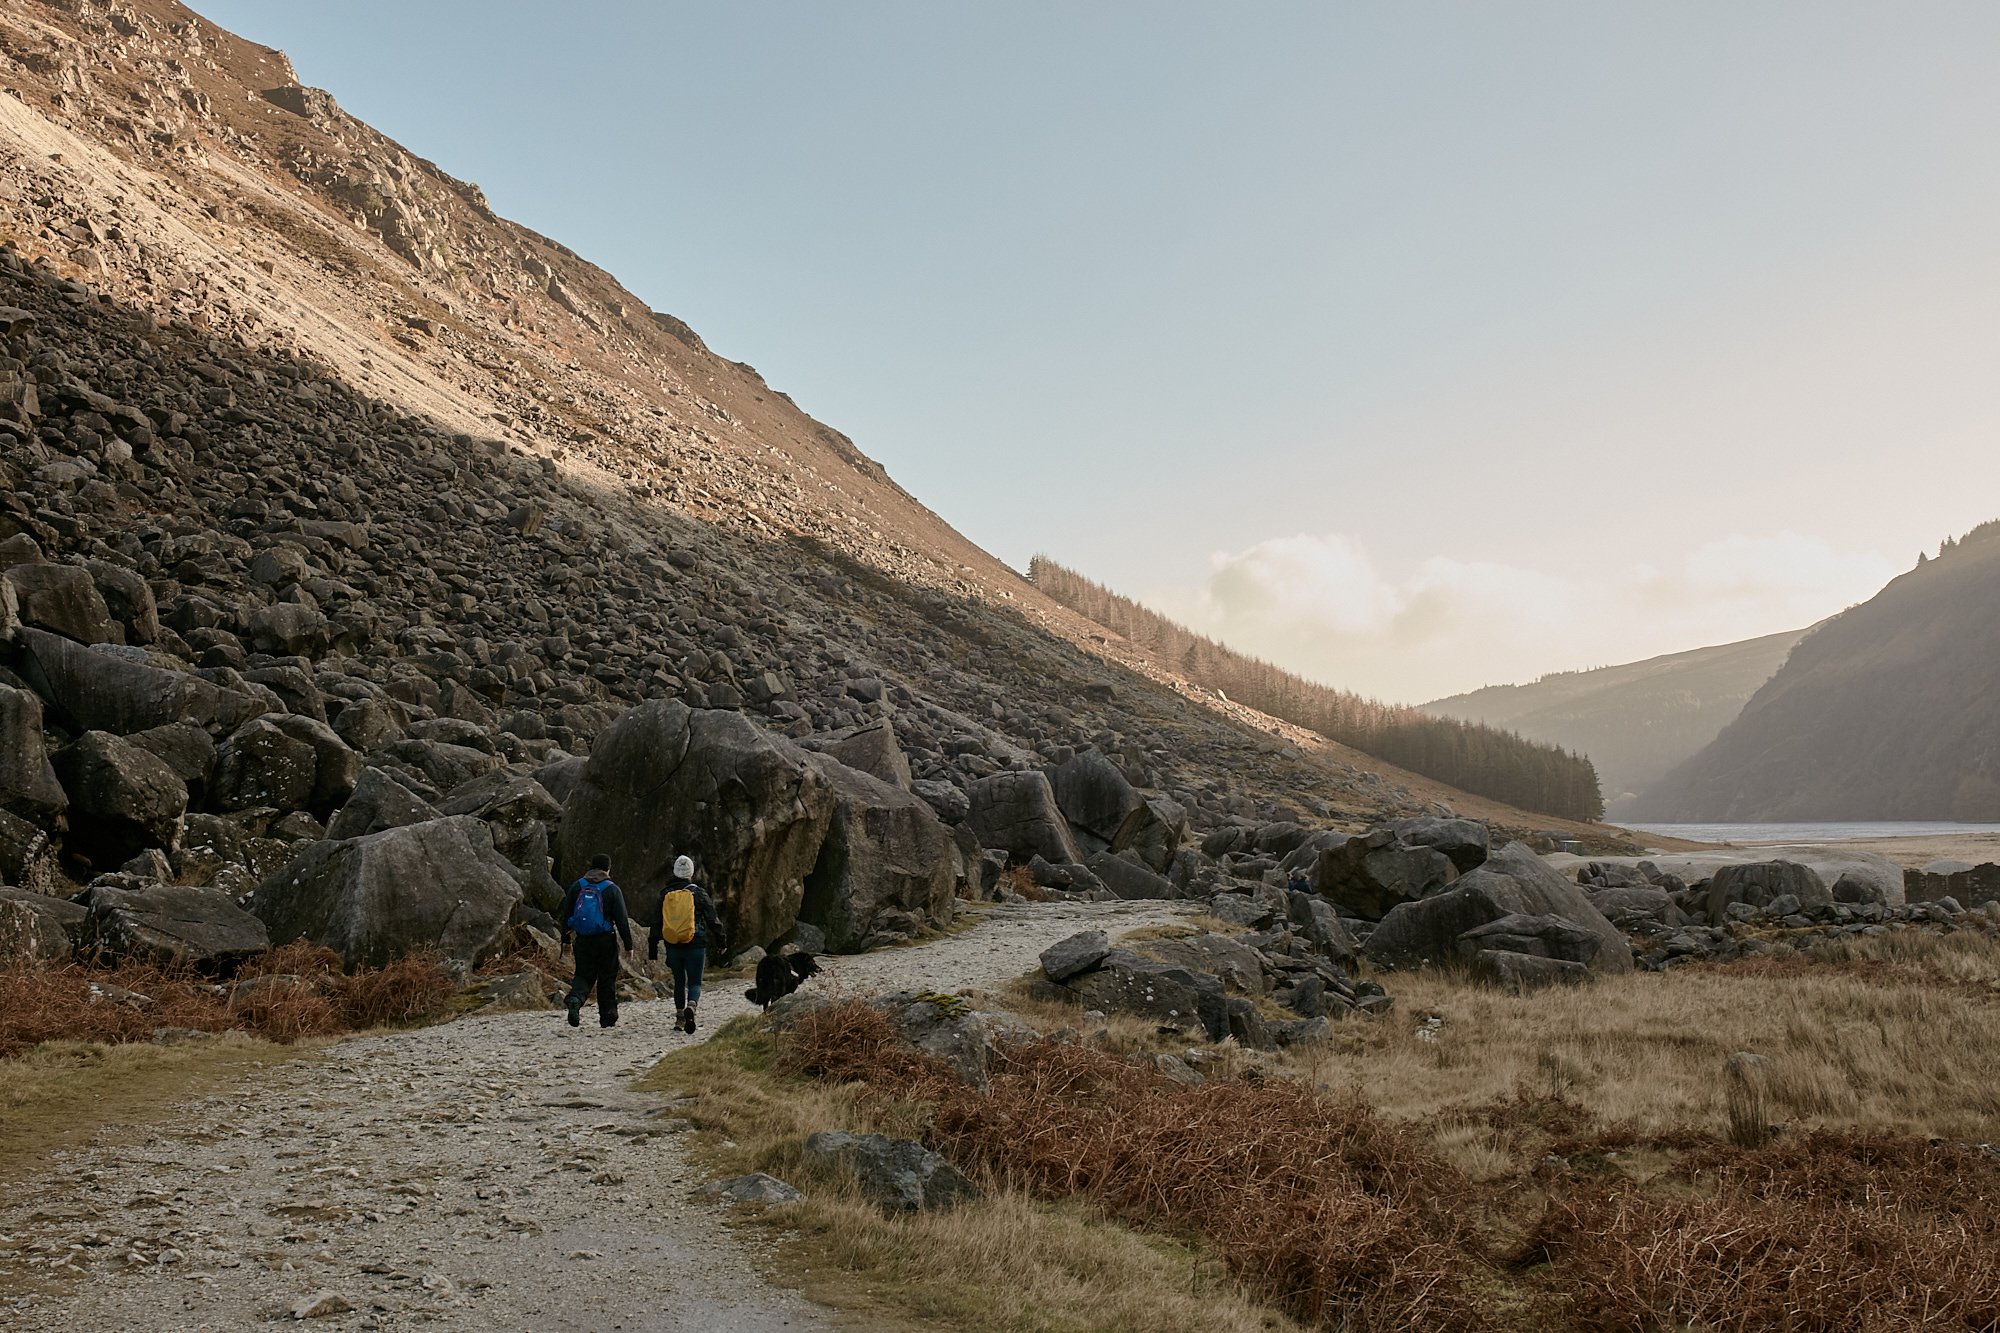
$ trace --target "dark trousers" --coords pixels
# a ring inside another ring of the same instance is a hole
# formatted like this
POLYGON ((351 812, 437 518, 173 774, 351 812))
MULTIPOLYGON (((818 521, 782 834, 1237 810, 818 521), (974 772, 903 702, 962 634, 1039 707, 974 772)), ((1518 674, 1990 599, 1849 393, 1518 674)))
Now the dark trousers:
POLYGON ((672 971, 676 1009, 697 1004, 701 993, 706 946, 701 944, 673 945, 663 945, 664 960, 672 971))
POLYGON ((608 1026, 616 1022, 618 1006, 617 983, 619 974, 618 937, 614 931, 596 935, 578 935, 574 939, 575 975, 567 997, 569 1003, 581 1005, 595 986, 601 1025, 608 1026))

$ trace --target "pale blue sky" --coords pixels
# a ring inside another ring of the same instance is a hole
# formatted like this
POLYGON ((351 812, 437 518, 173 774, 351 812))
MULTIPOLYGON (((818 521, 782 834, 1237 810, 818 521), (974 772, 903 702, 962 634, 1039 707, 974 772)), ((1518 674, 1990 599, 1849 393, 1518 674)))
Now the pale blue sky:
POLYGON ((1793 627, 1862 598, 1940 537, 2000 513, 2000 6, 1708 3, 1074 4, 197 0, 211 20, 289 52, 303 77, 417 153, 484 187, 496 210, 568 244, 853 438, 920 499, 1011 564, 1041 549, 1249 647, 1341 683, 1405 698, 1793 627))

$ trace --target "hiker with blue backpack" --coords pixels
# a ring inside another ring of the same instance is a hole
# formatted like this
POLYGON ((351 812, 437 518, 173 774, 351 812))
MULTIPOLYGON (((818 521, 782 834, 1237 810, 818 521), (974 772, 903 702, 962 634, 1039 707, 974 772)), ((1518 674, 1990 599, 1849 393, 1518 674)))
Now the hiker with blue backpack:
POLYGON ((677 1026, 686 1033, 694 1033, 707 949, 726 947, 724 930, 708 892, 691 879, 695 867, 691 857, 682 854, 675 860, 672 877, 663 889, 660 919, 649 932, 649 959, 662 951, 673 977, 677 1026))
POLYGON ((566 893, 559 916, 562 947, 567 947, 575 936, 575 975, 567 997, 568 1024, 579 1027, 581 1006, 595 988, 601 1028, 615 1027, 618 1016, 617 984, 620 971, 619 939, 628 955, 634 947, 623 891, 609 876, 610 857, 601 854, 594 857, 589 870, 566 893))

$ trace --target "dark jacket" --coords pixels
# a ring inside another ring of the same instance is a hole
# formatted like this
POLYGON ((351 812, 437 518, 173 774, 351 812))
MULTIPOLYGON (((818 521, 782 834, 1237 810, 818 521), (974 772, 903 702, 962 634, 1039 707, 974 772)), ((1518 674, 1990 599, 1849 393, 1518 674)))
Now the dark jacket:
POLYGON ((566 945, 570 940, 572 932, 569 922, 576 907, 579 892, 585 883, 599 885, 604 912, 628 951, 633 948, 633 939, 626 905, 621 888, 603 870, 591 870, 568 889, 557 917, 561 942, 566 945))
POLYGON ((661 892, 662 910, 649 925, 649 958, 656 958, 664 941, 662 934, 665 895, 683 888, 692 889, 695 902, 695 937, 685 947, 723 949, 727 937, 710 895, 702 886, 675 876, 668 879, 661 892))

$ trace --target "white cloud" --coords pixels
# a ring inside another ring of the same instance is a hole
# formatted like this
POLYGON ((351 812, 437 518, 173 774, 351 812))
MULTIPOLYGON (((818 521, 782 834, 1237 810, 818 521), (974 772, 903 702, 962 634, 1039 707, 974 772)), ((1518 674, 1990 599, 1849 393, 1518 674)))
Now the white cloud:
POLYGON ((1841 551, 1820 537, 1787 531, 1763 536, 1735 535, 1665 556, 1671 539, 1636 539, 1631 553, 1579 546, 1556 572, 1433 556, 1404 578, 1387 577, 1358 539, 1338 533, 1274 538, 1238 552, 1214 554, 1207 583, 1195 593, 1153 598, 1158 608, 1235 647, 1330 683, 1393 699, 1415 702, 1487 684, 1526 680, 1550 671, 1598 666, 1801 627, 1874 594, 1900 567, 1878 553, 1841 551))

